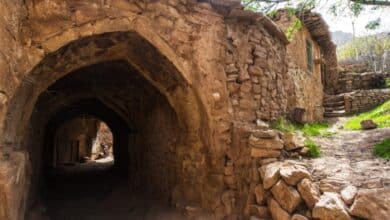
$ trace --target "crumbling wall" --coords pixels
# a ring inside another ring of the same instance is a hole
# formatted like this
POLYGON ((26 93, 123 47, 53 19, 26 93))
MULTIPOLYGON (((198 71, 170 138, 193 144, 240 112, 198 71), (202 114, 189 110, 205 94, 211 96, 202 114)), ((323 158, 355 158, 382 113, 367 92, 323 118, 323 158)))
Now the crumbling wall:
MULTIPOLYGON (((255 216, 262 217, 250 210, 254 203, 252 199, 258 174, 257 167, 270 161, 276 161, 280 157, 283 144, 277 133, 269 129, 268 123, 280 117, 285 116, 287 108, 287 98, 286 87, 288 83, 285 42, 285 36, 280 37, 275 32, 282 33, 274 24, 271 28, 267 27, 266 22, 259 22, 259 20, 270 22, 268 18, 246 12, 237 17, 226 17, 227 38, 226 47, 225 71, 227 78, 227 86, 232 108, 233 121, 231 143, 224 159, 224 176, 225 190, 221 196, 222 204, 215 211, 218 220, 228 216, 255 216)), ((267 209, 265 206, 261 208, 267 209)))
POLYGON ((367 111, 377 106, 390 99, 390 89, 374 89, 370 90, 359 90, 352 92, 343 94, 345 103, 345 112, 349 114, 352 113, 358 113, 362 112, 367 111))
POLYGON ((372 89, 381 88, 385 87, 385 78, 389 76, 390 76, 390 73, 383 73, 367 72, 361 73, 345 72, 341 72, 339 76, 337 87, 336 89, 337 93, 344 93, 351 92, 354 90, 367 90, 372 89))
POLYGON ((262 24, 258 23, 253 24, 247 21, 227 20, 227 32, 228 36, 225 73, 227 74, 227 83, 229 94, 233 108, 235 119, 248 123, 253 123, 258 120, 269 121, 274 120, 286 113, 287 105, 287 96, 285 86, 288 78, 286 73, 287 69, 285 58, 286 54, 284 44, 281 40, 270 34, 262 24))
MULTIPOLYGON (((147 180, 159 182, 162 173, 168 175, 161 184, 163 189, 169 190, 176 184, 173 194, 177 207, 186 208, 191 203, 215 214, 215 218, 250 216, 250 206, 253 202, 254 186, 260 181, 255 179, 259 168, 269 162, 283 159, 284 143, 280 134, 269 129, 268 122, 285 115, 287 110, 287 87, 289 82, 286 59, 286 37, 268 18, 260 14, 242 10, 238 0, 222 1, 127 1, 70 1, 51 0, 47 1, 26 1, 29 17, 23 23, 23 59, 19 59, 20 69, 14 76, 18 78, 18 83, 15 87, 7 89, 7 94, 13 101, 7 105, 7 123, 1 140, 16 149, 26 149, 24 138, 27 134, 31 115, 40 94, 54 82, 83 66, 120 59, 131 65, 166 98, 168 108, 160 103, 150 115, 147 121, 155 126, 140 126, 140 133, 134 133, 135 140, 142 137, 144 142, 134 141, 151 150, 145 156, 152 161, 157 155, 167 155, 154 163, 146 164, 151 173, 147 180), (161 167, 162 159, 166 159, 165 168, 161 167), (172 184, 173 175, 178 179, 172 184), (161 144, 162 148, 156 148, 157 143, 161 144)), ((123 95, 132 93, 125 90, 116 90, 113 94, 124 93, 111 99, 126 101, 123 95)), ((145 109, 137 109, 146 114, 148 105, 142 105, 145 109)), ((13 212, 6 206, 6 213, 13 212)))

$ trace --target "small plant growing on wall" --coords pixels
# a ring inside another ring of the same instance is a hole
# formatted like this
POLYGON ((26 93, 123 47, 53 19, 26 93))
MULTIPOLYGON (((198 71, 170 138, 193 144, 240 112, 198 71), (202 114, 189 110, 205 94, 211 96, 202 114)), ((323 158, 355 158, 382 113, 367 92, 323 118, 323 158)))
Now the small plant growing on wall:
POLYGON ((301 21, 301 20, 296 17, 294 17, 291 23, 286 32, 287 39, 290 41, 292 41, 295 35, 303 26, 302 22, 301 21))

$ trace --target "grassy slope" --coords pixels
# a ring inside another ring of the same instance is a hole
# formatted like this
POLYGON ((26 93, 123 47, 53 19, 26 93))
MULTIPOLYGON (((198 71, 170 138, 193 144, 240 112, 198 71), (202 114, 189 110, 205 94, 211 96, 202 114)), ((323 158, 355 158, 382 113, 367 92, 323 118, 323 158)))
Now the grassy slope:
POLYGON ((389 100, 384 103, 371 111, 359 114, 353 117, 346 122, 344 126, 345 129, 353 130, 357 130, 361 129, 360 121, 365 120, 372 119, 374 122, 378 124, 378 127, 390 127, 390 100, 389 100))

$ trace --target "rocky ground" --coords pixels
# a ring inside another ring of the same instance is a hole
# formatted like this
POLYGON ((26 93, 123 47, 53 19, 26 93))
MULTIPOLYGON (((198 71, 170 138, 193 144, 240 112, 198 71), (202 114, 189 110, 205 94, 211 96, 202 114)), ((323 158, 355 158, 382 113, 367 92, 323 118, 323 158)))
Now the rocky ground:
MULTIPOLYGON (((321 146, 322 157, 311 159, 303 159, 303 163, 309 170, 312 176, 313 182, 322 194, 312 211, 313 216, 322 219, 353 219, 357 218, 378 220, 385 219, 390 219, 390 161, 378 157, 373 154, 373 148, 375 144, 390 136, 390 128, 385 128, 369 130, 349 131, 343 130, 341 126, 347 118, 339 118, 329 121, 333 125, 329 128, 329 132, 333 132, 332 137, 316 137, 312 139, 321 146)), ((302 198, 305 195, 301 193, 302 198)))
POLYGON ((360 188, 381 188, 390 186, 390 161, 374 156, 372 152, 375 144, 390 136, 390 128, 385 128, 369 130, 349 131, 340 129, 342 124, 346 118, 330 122, 334 125, 330 127, 329 131, 335 133, 329 138, 319 137, 314 139, 317 143, 321 145, 322 156, 320 158, 305 160, 309 167, 315 180, 320 181, 320 186, 322 191, 333 191, 348 185, 353 185, 360 188))

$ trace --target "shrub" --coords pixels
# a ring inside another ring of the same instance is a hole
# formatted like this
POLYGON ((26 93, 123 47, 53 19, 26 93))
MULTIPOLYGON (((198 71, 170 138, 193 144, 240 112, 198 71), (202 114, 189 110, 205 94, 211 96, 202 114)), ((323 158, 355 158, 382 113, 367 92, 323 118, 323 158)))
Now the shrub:
POLYGON ((386 159, 390 159, 390 138, 388 138, 375 145, 374 150, 374 154, 380 157, 382 157, 386 159))
POLYGON ((316 157, 320 157, 321 154, 319 145, 318 145, 313 141, 309 139, 306 139, 304 143, 305 145, 309 150, 309 152, 310 156, 316 158, 316 157))

